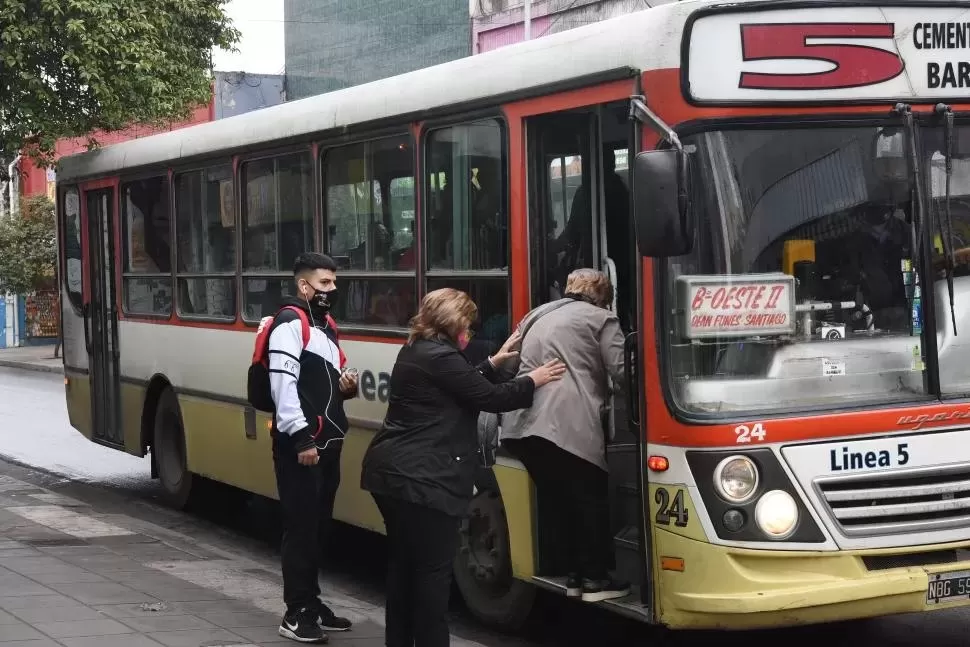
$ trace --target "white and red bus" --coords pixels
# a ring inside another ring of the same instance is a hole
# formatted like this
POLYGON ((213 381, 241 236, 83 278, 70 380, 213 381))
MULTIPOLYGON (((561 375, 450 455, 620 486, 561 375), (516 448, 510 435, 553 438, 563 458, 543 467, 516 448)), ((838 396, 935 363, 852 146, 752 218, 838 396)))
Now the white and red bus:
MULTIPOLYGON (((970 5, 964 2, 676 2, 381 81, 66 158, 58 170, 66 390, 72 424, 92 441, 152 459, 153 470, 174 504, 184 504, 200 476, 275 497, 267 419, 247 405, 244 386, 256 323, 292 291, 291 260, 304 249, 324 250, 340 262, 338 311, 346 353, 361 373, 360 398, 347 405, 353 425, 345 443, 336 517, 381 533, 380 515, 358 484, 361 456, 383 418, 392 364, 421 295, 443 285, 465 289, 480 306, 479 353, 500 342, 529 309, 558 295, 566 272, 577 266, 607 267, 617 284, 617 310, 628 331, 627 383, 614 402, 609 460, 618 573, 636 583, 634 595, 605 607, 674 628, 776 626, 954 607, 970 603, 970 342, 970 5)), ((500 452, 495 467, 482 470, 456 562, 456 578, 471 610, 489 622, 513 626, 527 615, 536 586, 563 590, 550 563, 557 546, 523 466, 500 452)))

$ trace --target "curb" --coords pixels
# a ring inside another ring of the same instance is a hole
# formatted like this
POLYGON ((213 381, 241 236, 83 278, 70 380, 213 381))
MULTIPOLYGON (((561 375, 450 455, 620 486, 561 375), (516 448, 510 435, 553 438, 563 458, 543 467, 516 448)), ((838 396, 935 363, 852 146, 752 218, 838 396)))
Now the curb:
POLYGON ((50 366, 22 361, 0 359, 0 367, 29 371, 57 374, 63 374, 63 366, 50 366))

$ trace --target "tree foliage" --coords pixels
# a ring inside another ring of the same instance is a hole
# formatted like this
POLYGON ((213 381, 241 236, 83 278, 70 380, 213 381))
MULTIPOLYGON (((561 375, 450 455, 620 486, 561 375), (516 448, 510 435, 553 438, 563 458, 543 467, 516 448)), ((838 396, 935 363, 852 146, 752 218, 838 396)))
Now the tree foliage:
POLYGON ((137 123, 156 126, 187 118, 194 107, 207 104, 211 96, 211 53, 214 46, 230 50, 240 37, 223 10, 226 0, 0 0, 0 155, 9 159, 25 146, 29 156, 50 165, 57 138, 85 136, 94 131, 116 131, 137 123))
POLYGON ((19 212, 10 217, 0 218, 0 293, 7 292, 18 294, 26 294, 37 290, 49 288, 55 285, 57 256, 55 206, 47 196, 41 195, 24 199, 21 203, 19 212))

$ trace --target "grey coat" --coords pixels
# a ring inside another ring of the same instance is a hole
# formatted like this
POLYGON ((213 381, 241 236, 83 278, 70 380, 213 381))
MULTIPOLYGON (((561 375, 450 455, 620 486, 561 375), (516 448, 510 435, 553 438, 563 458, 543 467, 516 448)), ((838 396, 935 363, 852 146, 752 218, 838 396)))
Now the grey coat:
POLYGON ((564 450, 606 470, 605 438, 601 417, 601 407, 608 402, 611 377, 616 385, 622 384, 624 339, 616 314, 586 302, 565 299, 535 309, 522 320, 523 331, 537 314, 542 315, 525 333, 522 344, 518 376, 524 375, 546 362, 558 358, 566 364, 567 371, 562 380, 536 390, 532 407, 503 414, 501 438, 509 439, 537 436, 552 442, 564 450))

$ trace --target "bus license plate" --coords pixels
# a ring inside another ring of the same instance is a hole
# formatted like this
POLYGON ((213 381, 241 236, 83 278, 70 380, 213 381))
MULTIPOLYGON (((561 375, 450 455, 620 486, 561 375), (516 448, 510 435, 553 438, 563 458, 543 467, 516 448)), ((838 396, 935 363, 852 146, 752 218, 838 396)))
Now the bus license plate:
POLYGON ((947 572, 930 575, 927 593, 927 604, 936 604, 960 600, 970 600, 970 570, 947 572))

